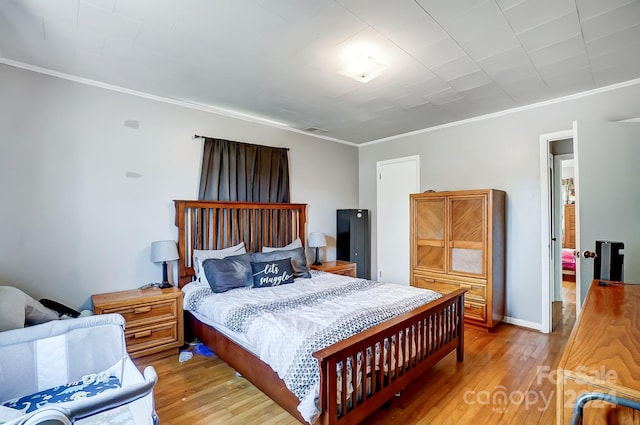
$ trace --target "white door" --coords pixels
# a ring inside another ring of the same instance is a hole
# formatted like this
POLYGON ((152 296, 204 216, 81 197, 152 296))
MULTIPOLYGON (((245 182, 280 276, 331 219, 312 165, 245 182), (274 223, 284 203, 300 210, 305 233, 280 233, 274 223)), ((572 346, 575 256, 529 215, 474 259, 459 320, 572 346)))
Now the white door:
POLYGON ((378 178, 377 183, 377 272, 374 279, 380 281, 409 285, 409 270, 410 266, 409 237, 410 226, 409 213, 409 194, 420 192, 419 156, 414 156, 378 162, 377 167, 378 178))
POLYGON ((576 306, 579 308, 593 279, 593 260, 584 258, 583 252, 587 250, 595 252, 595 240, 619 241, 624 243, 624 278, 626 282, 640 283, 640 188, 637 181, 640 176, 640 124, 577 121, 573 123, 574 141, 576 205, 576 248, 581 254, 577 262, 577 280, 580 284, 576 292, 576 306))

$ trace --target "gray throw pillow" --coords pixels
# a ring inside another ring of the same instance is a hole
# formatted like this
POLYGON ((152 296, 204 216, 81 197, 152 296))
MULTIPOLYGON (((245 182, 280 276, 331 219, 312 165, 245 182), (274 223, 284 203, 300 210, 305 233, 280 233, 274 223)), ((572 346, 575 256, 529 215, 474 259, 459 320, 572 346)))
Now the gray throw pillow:
POLYGON ((305 253, 304 248, 301 247, 289 250, 279 250, 268 252, 255 253, 251 254, 251 262, 262 262, 275 261, 287 258, 290 258, 295 278, 310 278, 311 276, 305 253))
POLYGON ((220 259, 209 258, 202 262, 202 267, 211 288, 216 293, 221 293, 233 289, 253 286, 253 277, 250 254, 240 254, 242 255, 231 256, 220 259))

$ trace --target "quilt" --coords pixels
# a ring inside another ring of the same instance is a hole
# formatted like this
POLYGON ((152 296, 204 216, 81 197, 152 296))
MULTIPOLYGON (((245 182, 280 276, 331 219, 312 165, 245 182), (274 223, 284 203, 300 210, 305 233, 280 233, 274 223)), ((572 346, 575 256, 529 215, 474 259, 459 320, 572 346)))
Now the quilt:
POLYGON ((441 297, 440 293, 398 284, 383 283, 312 271, 312 279, 296 279, 293 284, 264 288, 240 288, 222 293, 214 293, 208 287, 187 285, 184 289, 184 308, 204 316, 213 322, 244 335, 254 348, 261 360, 270 365, 300 401, 298 409, 305 420, 312 424, 321 412, 318 407, 319 385, 319 365, 311 353, 441 297))

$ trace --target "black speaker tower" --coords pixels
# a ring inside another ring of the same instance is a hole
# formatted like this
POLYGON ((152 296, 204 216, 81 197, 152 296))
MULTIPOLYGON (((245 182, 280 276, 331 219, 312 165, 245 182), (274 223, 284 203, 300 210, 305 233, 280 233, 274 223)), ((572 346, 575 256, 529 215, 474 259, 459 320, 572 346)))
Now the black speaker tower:
POLYGON ((363 209, 339 209, 337 212, 337 225, 336 258, 340 260, 354 262, 357 266, 357 277, 366 279, 370 279, 370 229, 369 210, 363 209))
POLYGON ((620 242, 602 241, 596 241, 596 256, 594 259, 594 279, 599 280, 606 280, 624 282, 624 256, 620 251, 624 249, 624 243, 620 242))

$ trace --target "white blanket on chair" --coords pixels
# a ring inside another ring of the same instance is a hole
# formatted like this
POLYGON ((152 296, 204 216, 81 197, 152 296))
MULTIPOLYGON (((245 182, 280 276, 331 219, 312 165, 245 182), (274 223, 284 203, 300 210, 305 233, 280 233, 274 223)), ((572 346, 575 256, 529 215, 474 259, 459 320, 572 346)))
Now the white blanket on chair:
POLYGON ((0 331, 12 330, 13 329, 23 328, 25 324, 32 325, 43 323, 49 321, 58 319, 59 315, 54 311, 45 307, 39 302, 19 289, 11 286, 0 286, 0 331))

